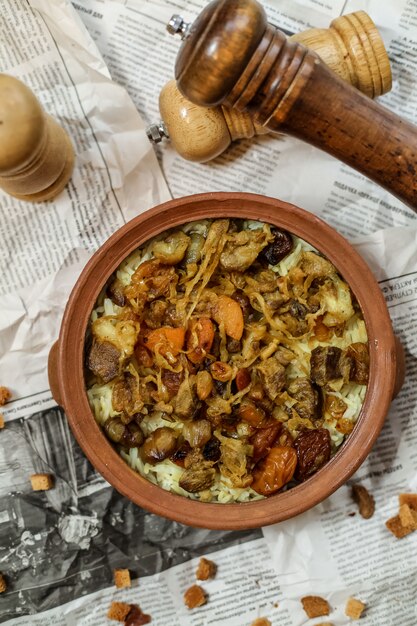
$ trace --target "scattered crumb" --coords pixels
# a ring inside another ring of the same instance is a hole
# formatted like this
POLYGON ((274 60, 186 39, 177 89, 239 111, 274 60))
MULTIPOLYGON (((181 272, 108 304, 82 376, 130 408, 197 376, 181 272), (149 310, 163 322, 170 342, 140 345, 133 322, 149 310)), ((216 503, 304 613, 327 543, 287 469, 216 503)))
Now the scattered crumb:
POLYGON ((361 616, 366 607, 364 603, 357 599, 350 596, 346 604, 345 611, 346 616, 347 616, 354 620, 360 619, 361 616))
POLYGON ((131 585, 131 581, 130 574, 128 569, 115 569, 113 572, 114 582, 116 587, 119 588, 130 587, 131 585))
POLYGON ((409 493, 405 494, 399 494, 399 503, 400 507, 405 504, 407 504, 412 510, 417 511, 417 494, 409 493))
POLYGON ((3 429, 5 425, 4 415, 1 412, 0 414, 0 429, 3 429))
POLYGON ((185 591, 184 596, 184 602, 189 609, 192 609, 206 604, 207 600, 207 595, 205 591, 198 585, 193 585, 185 591))
POLYGON ((250 626, 272 626, 271 622, 266 618, 257 618, 256 620, 252 622, 250 626))
POLYGON ((7 587, 6 581, 3 575, 1 573, 0 575, 0 593, 2 593, 6 591, 7 587))
POLYGON ((212 561, 202 557, 199 562, 196 572, 196 578, 199 580, 207 580, 214 577, 217 571, 217 565, 212 561))
POLYGON ((399 511, 399 516, 402 526, 409 529, 413 531, 417 529, 417 511, 413 510, 408 504, 401 504, 399 511))
POLYGON ((368 519, 372 517, 374 513, 375 509, 375 502, 373 497, 364 486, 358 484, 354 484, 351 491, 352 497, 358 505, 360 514, 364 519, 368 519))
POLYGON ((131 610, 131 605, 126 603, 120 602, 112 602, 107 614, 107 616, 109 619, 121 622, 124 622, 126 618, 131 610))
POLYGON ((357 514, 354 512, 349 512, 348 515, 349 517, 353 517, 357 514))
POLYGON ((393 534, 398 538, 402 538, 413 532, 412 529, 403 526, 400 519, 399 515, 391 518, 387 520, 385 524, 388 529, 393 534))
POLYGON ((322 616, 329 615, 330 611, 330 606, 326 600, 318 596, 308 596, 301 598, 301 600, 304 610, 309 618, 318 617, 322 616))
POLYGON ((54 480, 52 474, 41 473, 39 474, 33 474, 30 478, 32 486, 33 491, 43 491, 48 490, 52 488, 54 484, 54 480))
POLYGON ((5 405, 7 401, 11 398, 11 393, 9 389, 3 386, 0 386, 0 406, 1 406, 5 405))

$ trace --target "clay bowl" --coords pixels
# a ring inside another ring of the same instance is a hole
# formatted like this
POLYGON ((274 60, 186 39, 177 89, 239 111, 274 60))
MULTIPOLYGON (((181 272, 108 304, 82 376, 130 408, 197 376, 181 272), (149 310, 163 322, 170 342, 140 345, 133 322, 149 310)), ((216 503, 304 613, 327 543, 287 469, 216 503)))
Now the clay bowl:
POLYGON ((65 410, 72 430, 79 444, 93 465, 111 485, 136 504, 152 512, 189 525, 215 529, 244 529, 264 526, 296 516, 317 504, 346 482, 368 455, 383 425, 395 388, 401 381, 401 354, 398 350, 386 306, 378 285, 367 265, 346 240, 319 218, 288 203, 258 195, 238 193, 209 193, 173 200, 158 206, 137 217, 116 232, 94 255, 83 271, 70 296, 65 312, 59 338, 51 351, 49 359, 49 379, 54 398, 65 410), (95 421, 87 399, 84 376, 84 347, 87 324, 98 294, 108 279, 125 257, 147 240, 165 230, 196 219, 226 217, 262 220, 285 229, 304 239, 321 251, 337 268, 354 293, 361 307, 368 332, 370 355, 370 372, 369 383, 361 414, 353 431, 333 458, 311 478, 296 487, 263 500, 247 503, 223 504, 198 502, 166 491, 146 480, 130 468, 114 449, 95 421))

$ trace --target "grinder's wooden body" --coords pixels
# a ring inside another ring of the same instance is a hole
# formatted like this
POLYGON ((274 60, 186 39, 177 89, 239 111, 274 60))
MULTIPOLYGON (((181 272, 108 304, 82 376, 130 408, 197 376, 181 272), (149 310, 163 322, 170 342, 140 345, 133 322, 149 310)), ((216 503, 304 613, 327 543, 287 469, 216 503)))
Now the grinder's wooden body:
MULTIPOLYGON (((304 44, 318 53, 321 59, 344 80, 350 83, 371 97, 376 97, 390 90, 392 82, 390 63, 383 42, 373 21, 363 10, 334 19, 327 29, 312 28, 294 35, 289 39, 304 44)), ((175 81, 169 81, 160 92, 159 106, 163 124, 164 135, 168 134, 175 149, 184 158, 192 161, 205 162, 217 157, 235 140, 271 132, 267 128, 255 123, 247 112, 223 106, 207 108, 196 105, 185 98, 178 90, 175 81)), ((158 142, 162 138, 158 130, 161 125, 154 125, 148 134, 151 140, 158 142), (152 135, 156 126, 156 138, 152 135)))
MULTIPOLYGON (((268 24, 262 7, 254 0, 216 0, 207 6, 194 23, 178 55, 175 71, 178 87, 185 97, 202 106, 227 105, 249 113, 257 123, 273 131, 282 131, 306 141, 338 158, 363 173, 413 207, 417 208, 416 170, 417 166, 417 128, 377 104, 342 80, 325 65, 315 53, 296 42, 287 40, 284 34, 268 24)), ((382 76, 375 75, 373 80, 377 83, 382 81, 382 76)))
POLYGON ((74 152, 70 139, 62 127, 57 124, 53 118, 44 112, 39 102, 31 90, 19 80, 6 74, 0 74, 0 188, 19 199, 35 202, 49 200, 62 191, 71 176, 74 163, 74 152))

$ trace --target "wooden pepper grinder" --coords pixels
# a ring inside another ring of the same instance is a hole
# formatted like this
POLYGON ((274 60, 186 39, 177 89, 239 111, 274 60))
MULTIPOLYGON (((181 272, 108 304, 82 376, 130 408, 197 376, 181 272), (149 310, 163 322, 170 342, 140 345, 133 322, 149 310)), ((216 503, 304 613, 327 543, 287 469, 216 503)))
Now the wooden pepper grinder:
MULTIPOLYGON (((201 107, 187 100, 179 91, 174 81, 169 81, 160 92, 159 105, 162 121, 158 124, 150 125, 147 130, 148 138, 156 144, 164 137, 169 137, 176 151, 184 158, 191 161, 206 162, 218 156, 235 140, 271 132, 266 128, 253 122, 249 114, 222 106, 210 108, 201 107)), ((302 43, 318 53, 322 60, 344 80, 350 83, 371 97, 376 97, 391 90, 392 80, 390 64, 383 42, 373 21, 363 10, 351 14, 339 17, 332 21, 328 29, 310 29, 294 35, 289 39, 302 43)), ((184 39, 190 31, 191 24, 187 24, 180 16, 174 15, 166 28, 172 34, 178 34, 184 39)))
POLYGON ((39 102, 31 90, 19 80, 6 74, 0 74, 0 188, 16 198, 34 202, 49 200, 62 191, 71 176, 74 164, 74 151, 67 133, 47 114, 43 110, 39 102))
MULTIPOLYGON (((261 5, 255 0, 214 0, 202 12, 192 26, 178 53, 175 70, 178 87, 184 96, 200 106, 216 106, 223 104, 249 113, 257 123, 272 131, 281 131, 303 140, 327 152, 366 175, 417 210, 417 128, 375 102, 341 79, 321 61, 317 54, 297 42, 288 40, 284 34, 269 24, 261 5)), ((372 75, 376 85, 382 81, 382 77, 372 75)))

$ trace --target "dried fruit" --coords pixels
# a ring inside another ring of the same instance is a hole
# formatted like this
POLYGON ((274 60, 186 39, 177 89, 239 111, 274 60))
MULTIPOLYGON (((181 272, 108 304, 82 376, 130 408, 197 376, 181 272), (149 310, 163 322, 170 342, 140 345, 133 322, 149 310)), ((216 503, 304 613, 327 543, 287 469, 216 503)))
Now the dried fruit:
POLYGON ((238 391, 240 391, 246 388, 251 382, 251 376, 249 370, 246 368, 241 368, 243 369, 239 369, 237 373, 235 378, 236 384, 238 391))
POLYGON ((300 480, 305 480, 317 471, 330 459, 331 452, 330 433, 326 428, 302 431, 297 437, 294 442, 294 446, 296 450, 298 460, 297 477, 300 480))
POLYGON ((276 228, 272 228, 271 231, 274 236, 274 240, 265 247, 257 258, 266 262, 271 265, 275 265, 291 252, 293 248, 293 240, 291 235, 286 230, 280 230, 276 228))
POLYGON ((226 382, 232 379, 233 374, 233 370, 231 366, 227 363, 221 361, 217 361, 212 363, 210 367, 210 371, 213 379, 222 382, 226 382))
POLYGON ((267 496, 271 495, 280 489, 292 479, 297 465, 297 454, 294 448, 285 446, 278 446, 272 448, 267 455, 258 463, 253 472, 253 481, 251 486, 257 493, 267 496))
POLYGON ((352 487, 352 496, 355 501, 358 505, 360 514, 364 519, 368 519, 372 517, 374 513, 375 509, 375 502, 373 497, 364 486, 355 483, 352 487))
POLYGON ((267 455, 274 444, 278 436, 282 429, 282 423, 274 419, 270 419, 262 427, 257 429, 254 435, 250 438, 250 442, 253 447, 253 451, 252 458, 255 463, 267 455))

